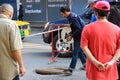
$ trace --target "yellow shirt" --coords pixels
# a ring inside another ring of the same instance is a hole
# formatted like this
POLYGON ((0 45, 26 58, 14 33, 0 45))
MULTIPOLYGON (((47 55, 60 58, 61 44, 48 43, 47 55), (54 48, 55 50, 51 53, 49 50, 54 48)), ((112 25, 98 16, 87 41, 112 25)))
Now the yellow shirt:
POLYGON ((12 80, 15 76, 19 74, 18 64, 14 58, 12 52, 14 50, 20 50, 22 48, 22 44, 20 34, 18 27, 15 22, 7 18, 5 15, 1 14, 0 15, 0 80, 12 80))

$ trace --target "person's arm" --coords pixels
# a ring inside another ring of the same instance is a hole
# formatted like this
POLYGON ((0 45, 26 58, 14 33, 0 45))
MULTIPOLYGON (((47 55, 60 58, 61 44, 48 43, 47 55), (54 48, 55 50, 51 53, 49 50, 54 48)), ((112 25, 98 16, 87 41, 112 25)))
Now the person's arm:
POLYGON ((91 61, 96 67, 98 70, 105 70, 104 64, 103 64, 97 60, 95 58, 92 54, 88 47, 86 46, 82 47, 81 47, 83 51, 87 57, 87 59, 91 61))
POLYGON ((120 46, 116 51, 116 52, 113 58, 112 59, 113 61, 117 61, 120 56, 120 46))
POLYGON ((112 58, 109 62, 107 62, 104 64, 106 68, 107 69, 113 65, 115 63, 117 63, 115 62, 119 59, 117 58, 120 58, 120 29, 118 28, 119 29, 119 33, 117 41, 117 45, 116 43, 117 46, 116 51, 112 58))
POLYGON ((9 33, 10 39, 9 38, 10 46, 12 52, 13 58, 14 58, 17 63, 18 61, 19 66, 20 74, 22 77, 25 73, 25 69, 23 64, 21 52, 22 44, 20 33, 19 29, 18 28, 18 27, 14 21, 10 23, 10 28, 9 26, 10 30, 9 28, 10 35, 9 33))
POLYGON ((23 76, 24 76, 25 72, 26 72, 22 59, 21 50, 16 50, 12 51, 14 59, 18 62, 20 71, 20 75, 23 76))
POLYGON ((80 15, 82 19, 86 19, 91 20, 91 17, 94 12, 93 11, 91 8, 86 8, 84 13, 80 15))
POLYGON ((78 28, 81 27, 78 21, 79 20, 74 19, 76 18, 72 18, 71 17, 70 22, 71 29, 74 28, 74 32, 72 29, 71 32, 69 34, 68 33, 66 37, 67 41, 71 41, 73 37, 77 36, 77 38, 80 33, 81 35, 81 30, 78 28))
POLYGON ((105 63, 105 65, 106 69, 107 69, 111 66, 117 61, 120 56, 120 46, 116 51, 114 56, 113 57, 109 62, 105 63))
POLYGON ((70 21, 72 21, 72 25, 71 25, 74 29, 74 33, 72 30, 72 37, 75 36, 79 36, 77 35, 81 34, 81 32, 80 27, 82 29, 81 25, 80 25, 79 21, 74 18, 70 21))

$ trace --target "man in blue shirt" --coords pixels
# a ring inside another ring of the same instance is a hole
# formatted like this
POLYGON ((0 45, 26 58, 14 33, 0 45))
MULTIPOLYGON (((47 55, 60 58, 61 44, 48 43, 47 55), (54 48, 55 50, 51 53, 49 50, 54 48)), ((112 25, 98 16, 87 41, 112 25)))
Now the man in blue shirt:
POLYGON ((86 58, 80 47, 80 39, 82 30, 84 26, 85 25, 83 20, 78 16, 76 16, 78 15, 72 12, 69 11, 71 10, 67 7, 61 7, 60 10, 60 14, 64 17, 68 19, 71 29, 71 32, 68 34, 66 39, 68 40, 66 41, 71 41, 72 37, 74 41, 74 49, 72 54, 72 58, 71 62, 69 66, 69 69, 64 71, 66 73, 68 74, 66 75, 72 75, 72 73, 75 68, 77 62, 78 56, 79 55, 81 61, 83 66, 81 69, 85 69, 86 58))

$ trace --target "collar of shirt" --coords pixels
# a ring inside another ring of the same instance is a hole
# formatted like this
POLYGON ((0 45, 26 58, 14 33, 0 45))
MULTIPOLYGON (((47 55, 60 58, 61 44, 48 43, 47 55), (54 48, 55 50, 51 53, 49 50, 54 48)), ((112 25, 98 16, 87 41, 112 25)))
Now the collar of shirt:
POLYGON ((0 18, 7 18, 7 16, 3 14, 0 14, 0 18))

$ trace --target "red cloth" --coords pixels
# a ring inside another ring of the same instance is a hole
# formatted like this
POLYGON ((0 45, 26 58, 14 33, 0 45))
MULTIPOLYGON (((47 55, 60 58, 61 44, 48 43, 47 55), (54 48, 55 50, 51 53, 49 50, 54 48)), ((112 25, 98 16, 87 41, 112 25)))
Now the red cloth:
MULTIPOLYGON (((88 47, 92 53, 93 56, 99 61, 103 63, 105 63, 111 60, 115 53, 118 46, 120 46, 120 32, 119 28, 115 25, 109 22, 101 22, 98 21, 94 22, 85 26, 82 33, 81 40, 81 47, 88 46, 88 47)), ((89 80, 116 80, 118 79, 118 75, 116 63, 108 69, 105 71, 101 71, 101 72, 97 70, 95 66, 87 59, 86 68, 86 75, 89 80)))

